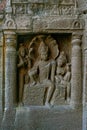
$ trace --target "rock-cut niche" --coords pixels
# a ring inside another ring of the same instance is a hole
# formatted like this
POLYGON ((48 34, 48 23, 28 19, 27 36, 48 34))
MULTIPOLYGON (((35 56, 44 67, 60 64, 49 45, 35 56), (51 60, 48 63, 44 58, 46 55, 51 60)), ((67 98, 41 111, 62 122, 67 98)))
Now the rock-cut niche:
POLYGON ((32 35, 28 34, 30 35, 19 35, 18 38, 18 50, 17 72, 18 72, 17 76, 18 84, 17 82, 18 103, 23 105, 26 106, 32 106, 30 105, 39 106, 54 106, 62 104, 66 105, 70 103, 71 97, 71 34, 50 34, 32 35))

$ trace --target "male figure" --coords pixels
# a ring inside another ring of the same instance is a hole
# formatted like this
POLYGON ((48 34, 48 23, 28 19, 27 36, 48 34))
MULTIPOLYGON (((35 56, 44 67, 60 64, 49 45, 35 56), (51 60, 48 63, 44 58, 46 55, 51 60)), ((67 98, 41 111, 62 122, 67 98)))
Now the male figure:
POLYGON ((40 62, 39 60, 37 64, 35 64, 35 65, 29 72, 29 76, 31 80, 32 78, 33 83, 37 83, 36 82, 34 78, 34 75, 37 74, 38 74, 39 77, 38 80, 41 86, 42 87, 43 87, 47 88, 47 92, 46 96, 45 105, 49 105, 51 100, 54 89, 54 82, 55 68, 55 61, 53 60, 49 60, 48 57, 48 45, 47 47, 43 41, 42 41, 39 47, 38 51, 40 58, 40 62))

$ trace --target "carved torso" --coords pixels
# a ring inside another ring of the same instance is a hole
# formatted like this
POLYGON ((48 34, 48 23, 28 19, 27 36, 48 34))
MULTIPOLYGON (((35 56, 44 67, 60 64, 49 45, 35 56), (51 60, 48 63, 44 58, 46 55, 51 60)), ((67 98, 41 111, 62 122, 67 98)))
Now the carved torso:
POLYGON ((39 64, 38 68, 39 66, 39 77, 41 83, 43 80, 48 80, 49 79, 49 75, 51 67, 51 63, 48 61, 40 61, 39 64))

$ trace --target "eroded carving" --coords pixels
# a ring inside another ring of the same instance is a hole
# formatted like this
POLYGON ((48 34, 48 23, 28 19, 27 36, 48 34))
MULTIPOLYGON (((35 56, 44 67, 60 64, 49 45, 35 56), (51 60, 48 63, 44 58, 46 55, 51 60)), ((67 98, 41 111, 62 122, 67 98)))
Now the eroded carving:
POLYGON ((78 20, 73 21, 72 26, 73 29, 80 29, 84 28, 84 22, 83 21, 78 19, 78 20))
POLYGON ((71 82, 71 77, 70 64, 67 63, 67 61, 65 53, 62 51, 57 59, 57 65, 55 78, 55 82, 56 86, 55 84, 55 90, 52 102, 54 102, 55 105, 55 99, 56 97, 58 101, 59 100, 63 98, 63 102, 65 99, 68 103, 70 100, 70 93, 71 85, 70 80, 71 82))
POLYGON ((30 12, 34 12, 29 14, 38 15, 46 15, 44 16, 48 15, 46 16, 53 15, 70 15, 68 16, 76 15, 77 3, 78 3, 77 1, 69 0, 67 1, 63 0, 61 1, 53 2, 53 5, 51 1, 48 5, 48 2, 38 2, 40 1, 36 2, 32 2, 32 3, 27 2, 27 1, 22 4, 19 4, 20 2, 17 3, 13 2, 13 6, 14 14, 20 13, 19 14, 23 13, 24 14, 28 14, 28 10, 30 10, 30 12))
POLYGON ((16 29, 16 24, 14 20, 11 15, 12 14, 7 14, 6 16, 6 20, 4 24, 4 28, 7 29, 16 29))

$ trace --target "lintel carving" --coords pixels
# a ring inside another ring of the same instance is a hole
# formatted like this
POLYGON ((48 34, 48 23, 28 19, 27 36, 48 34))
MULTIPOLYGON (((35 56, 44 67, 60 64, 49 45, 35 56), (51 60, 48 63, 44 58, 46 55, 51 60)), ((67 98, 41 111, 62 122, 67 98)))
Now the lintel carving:
POLYGON ((48 15, 46 16, 51 15, 70 15, 68 16, 76 15, 77 11, 76 13, 77 7, 77 3, 78 5, 77 1, 70 0, 68 1, 63 0, 61 1, 54 2, 50 1, 45 2, 41 1, 43 2, 35 1, 36 2, 32 1, 34 2, 30 1, 29 2, 27 1, 21 1, 23 2, 17 1, 13 1, 12 6, 13 6, 13 10, 14 14, 22 14, 20 13, 24 14, 43 15, 48 15))

